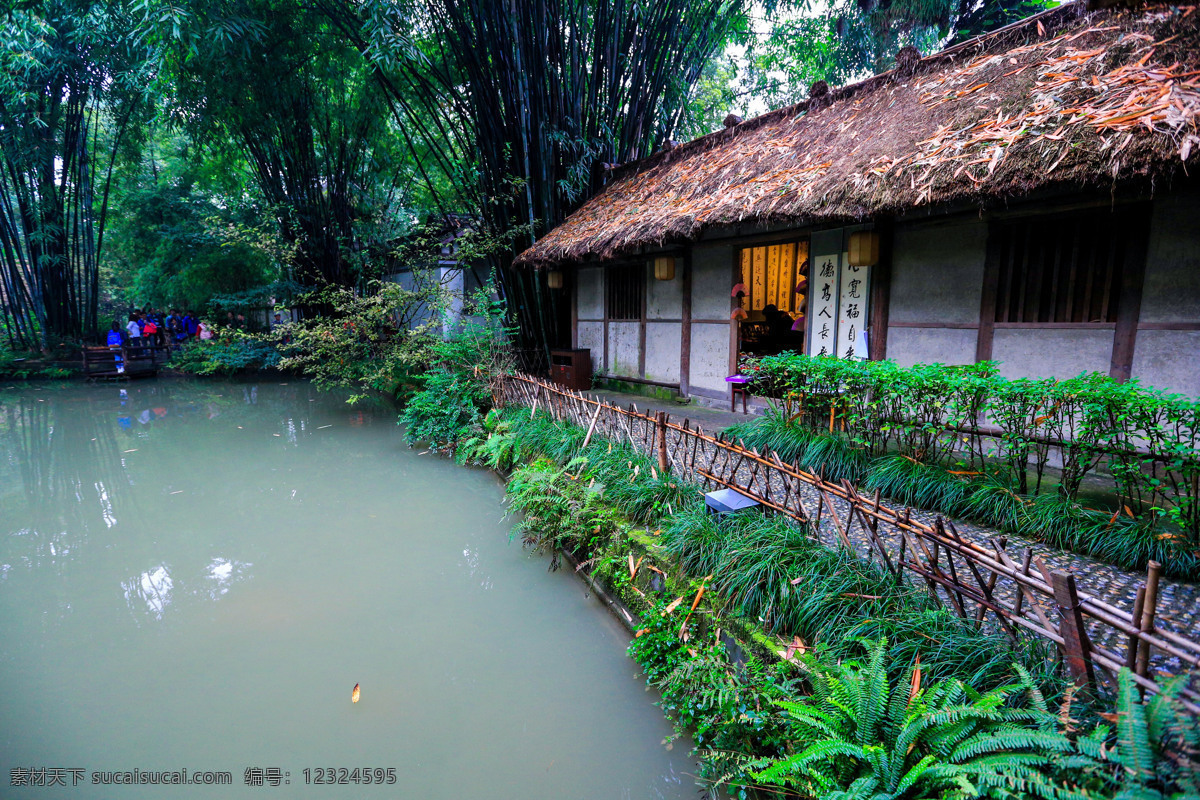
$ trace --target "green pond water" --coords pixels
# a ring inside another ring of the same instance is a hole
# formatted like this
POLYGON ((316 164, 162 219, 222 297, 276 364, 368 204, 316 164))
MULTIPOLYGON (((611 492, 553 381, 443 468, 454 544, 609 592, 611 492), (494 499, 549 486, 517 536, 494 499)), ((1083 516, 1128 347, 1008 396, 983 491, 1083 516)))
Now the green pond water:
POLYGON ((406 447, 392 410, 352 408, 302 382, 197 382, 165 379, 126 385, 0 386, 0 797, 124 798, 128 797, 695 798, 688 743, 662 744, 671 731, 624 650, 629 637, 568 570, 548 574, 547 561, 510 542, 498 478, 406 447), (106 786, 92 783, 94 772, 229 771, 229 786, 106 786), (18 787, 26 769, 61 769, 65 787, 18 787), (384 780, 394 769, 395 784, 363 786, 365 768, 384 780), (314 785, 317 778, 340 778, 345 768, 346 785, 314 785), (361 684, 361 702, 350 703, 354 684, 361 684))

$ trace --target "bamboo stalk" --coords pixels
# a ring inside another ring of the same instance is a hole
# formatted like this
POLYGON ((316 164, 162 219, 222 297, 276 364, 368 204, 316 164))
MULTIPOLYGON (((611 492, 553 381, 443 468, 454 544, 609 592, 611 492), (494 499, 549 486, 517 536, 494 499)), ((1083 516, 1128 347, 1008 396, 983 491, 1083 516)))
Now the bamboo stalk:
MULTIPOLYGON (((1125 667, 1132 670, 1136 667, 1139 641, 1136 635, 1130 634, 1127 639, 1127 653, 1125 663, 1125 667)), ((1134 619, 1140 619, 1144 606, 1146 594, 1146 587, 1144 585, 1138 589, 1132 613, 1134 619)))
MULTIPOLYGON (((1161 564, 1156 561, 1150 561, 1148 567, 1142 613, 1139 626, 1142 634, 1151 634, 1154 629, 1154 621, 1158 595, 1158 587, 1161 570, 1161 564)), ((1141 638, 1135 670, 1136 674, 1145 677, 1149 669, 1150 655, 1150 643, 1146 638, 1141 638)))
POLYGON ((603 408, 603 405, 597 405, 596 409, 592 417, 582 444, 580 449, 585 449, 590 442, 598 419, 603 408))

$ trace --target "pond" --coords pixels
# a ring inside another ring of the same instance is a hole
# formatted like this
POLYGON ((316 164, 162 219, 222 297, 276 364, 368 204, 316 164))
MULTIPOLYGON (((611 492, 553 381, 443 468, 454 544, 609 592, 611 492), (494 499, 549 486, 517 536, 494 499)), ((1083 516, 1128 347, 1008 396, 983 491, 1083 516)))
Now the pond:
POLYGON ((161 379, 122 386, 9 387, 0 391, 0 782, 2 797, 156 797, 668 798, 696 797, 689 743, 662 744, 671 731, 624 650, 629 636, 568 570, 548 574, 547 561, 510 542, 499 479, 406 446, 391 409, 351 407, 303 382, 207 382, 161 379), (102 786, 92 780, 146 780, 138 772, 230 772, 231 786, 102 786), (57 770, 67 788, 15 788, 25 768, 57 770))

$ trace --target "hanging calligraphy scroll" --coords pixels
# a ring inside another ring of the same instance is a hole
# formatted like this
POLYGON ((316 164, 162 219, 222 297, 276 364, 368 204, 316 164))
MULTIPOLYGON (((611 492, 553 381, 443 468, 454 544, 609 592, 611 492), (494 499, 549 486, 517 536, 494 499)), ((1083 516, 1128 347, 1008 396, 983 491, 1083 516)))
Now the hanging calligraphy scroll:
POLYGON ((840 357, 854 359, 867 359, 866 338, 862 333, 868 321, 870 267, 848 265, 848 254, 843 254, 840 271, 840 285, 836 347, 836 354, 840 357))
POLYGON ((838 252, 814 252, 810 268, 808 308, 809 330, 805 349, 809 355, 835 355, 838 344, 838 329, 839 272, 842 259, 838 252))

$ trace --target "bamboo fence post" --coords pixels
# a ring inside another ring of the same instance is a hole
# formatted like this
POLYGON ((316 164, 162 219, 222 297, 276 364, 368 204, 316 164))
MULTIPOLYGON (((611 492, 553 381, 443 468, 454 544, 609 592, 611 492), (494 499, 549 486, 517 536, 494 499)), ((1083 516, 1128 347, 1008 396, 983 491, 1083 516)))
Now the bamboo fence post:
POLYGON ((598 419, 603 408, 603 404, 598 404, 594 414, 593 414, 584 439, 580 449, 582 450, 586 448, 590 442, 598 419))
MULTIPOLYGON (((1128 669, 1133 670, 1136 666, 1139 640, 1136 634, 1129 634, 1128 639, 1126 660, 1125 665, 1128 669)), ((1146 593, 1146 587, 1144 585, 1138 589, 1131 615, 1134 622, 1135 626, 1140 625, 1140 619, 1142 615, 1146 593)))
MULTIPOLYGON (((1159 579, 1161 572, 1161 564, 1156 561, 1149 561, 1143 605, 1139 628, 1142 633, 1153 633, 1154 623, 1158 594, 1159 579)), ((1140 677, 1146 677, 1148 673, 1150 657, 1150 643, 1142 638, 1140 642, 1135 671, 1140 677)))
POLYGON ((1083 621, 1074 576, 1069 574, 1056 572, 1051 575, 1055 602, 1062 618, 1059 628, 1059 633, 1063 640, 1064 660, 1076 685, 1094 691, 1097 685, 1093 665, 1089 656, 1090 644, 1083 621))
MULTIPOLYGON (((955 607, 961 617, 967 619, 967 613, 963 604, 963 596, 960 589, 964 586, 958 576, 956 566, 954 562, 954 551, 947 545, 945 548, 947 564, 955 592, 955 607)), ((946 532, 945 525, 943 519, 940 515, 935 518, 935 529, 938 535, 944 539, 950 538, 946 532)), ((935 555, 937 551, 935 546, 935 555)))
POLYGON ((580 391, 576 393, 577 400, 576 405, 576 424, 582 426, 588 418, 587 408, 588 404, 583 392, 580 391))
MULTIPOLYGON (((657 468, 703 478, 706 487, 714 483, 732 488, 798 520, 812 520, 812 535, 820 542, 823 517, 829 515, 836 545, 856 551, 851 537, 856 517, 871 552, 864 557, 880 557, 898 578, 907 566, 925 580, 935 598, 948 601, 958 615, 981 626, 989 609, 1011 637, 1018 634, 1012 623, 1056 643, 1072 678, 1081 685, 1096 687, 1098 674, 1110 681, 1121 666, 1132 667, 1138 687, 1153 692, 1159 687, 1149 676, 1152 649, 1178 656, 1184 663, 1200 667, 1200 644, 1168 630, 1157 630, 1155 619, 1162 565, 1152 562, 1130 615, 1090 597, 1080 598, 1073 574, 1053 572, 1027 547, 1020 563, 1009 557, 1004 538, 988 540, 987 547, 960 535, 953 523, 938 516, 931 525, 912 521, 910 509, 899 512, 883 505, 879 492, 867 497, 849 482, 834 483, 793 465, 785 465, 775 452, 763 455, 741 443, 706 435, 698 424, 673 425, 666 411, 640 413, 633 405, 626 409, 518 373, 501 380, 499 397, 503 402, 530 405, 532 419, 544 400, 548 412, 554 419, 588 420, 583 448, 597 435, 608 436, 615 443, 627 437, 633 447, 657 460, 657 468), (1085 623, 1099 625, 1127 643, 1122 655, 1091 642, 1085 623), (1014 584, 1011 605, 1000 599, 1001 576, 1014 584), (898 555, 890 551, 892 533, 899 534, 898 555), (774 475, 781 480, 782 498, 775 498, 774 475), (848 513, 844 521, 836 503, 845 501, 848 513), (675 442, 668 441, 668 428, 678 433, 675 442), (815 514, 809 515, 806 503, 816 502, 815 514), (969 613, 966 601, 978 604, 969 613), (947 564, 939 563, 944 550, 947 564), (978 590, 966 578, 973 577, 978 590)), ((833 424, 837 423, 837 404, 831 404, 833 424)), ((1190 688, 1184 696, 1200 699, 1190 688)))
POLYGON ((667 415, 665 411, 659 411, 656 415, 656 432, 659 470, 665 475, 669 472, 669 464, 667 452, 666 435, 666 419, 667 415))

